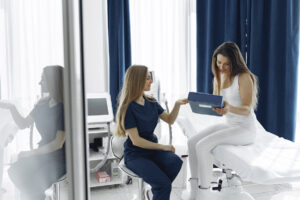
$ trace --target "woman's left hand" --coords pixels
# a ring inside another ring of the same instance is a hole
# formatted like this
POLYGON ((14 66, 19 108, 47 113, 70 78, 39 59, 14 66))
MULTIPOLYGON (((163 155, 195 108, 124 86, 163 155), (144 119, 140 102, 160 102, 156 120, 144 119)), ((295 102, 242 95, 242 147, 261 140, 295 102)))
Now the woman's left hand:
POLYGON ((184 99, 180 99, 176 101, 176 104, 181 105, 187 104, 188 103, 188 99, 186 98, 184 99))
POLYGON ((224 107, 222 108, 213 108, 214 111, 221 115, 226 115, 229 111, 230 104, 228 102, 224 101, 223 104, 224 102, 224 107))

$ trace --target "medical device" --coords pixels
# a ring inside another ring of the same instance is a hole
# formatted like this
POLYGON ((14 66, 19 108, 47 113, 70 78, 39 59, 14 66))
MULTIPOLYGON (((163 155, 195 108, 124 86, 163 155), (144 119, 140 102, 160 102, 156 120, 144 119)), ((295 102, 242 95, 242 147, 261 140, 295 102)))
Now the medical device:
MULTIPOLYGON (((106 151, 103 159, 94 167, 90 169, 91 174, 92 173, 96 173, 101 167, 103 167, 107 160, 110 149, 111 130, 110 129, 111 123, 113 120, 113 113, 112 109, 111 98, 109 94, 107 93, 89 93, 86 98, 87 104, 87 125, 88 131, 89 133, 98 132, 103 129, 107 134, 108 138, 106 147, 106 151)), ((89 137, 89 140, 94 139, 91 137, 89 137)))
POLYGON ((195 92, 189 92, 188 98, 189 102, 191 108, 194 113, 209 115, 222 116, 211 109, 215 108, 222 108, 223 106, 223 97, 221 96, 203 93, 195 92))
POLYGON ((87 120, 88 126, 91 126, 96 124, 100 124, 106 122, 112 122, 113 120, 113 113, 112 108, 110 95, 107 93, 89 93, 91 94, 87 94, 87 120))

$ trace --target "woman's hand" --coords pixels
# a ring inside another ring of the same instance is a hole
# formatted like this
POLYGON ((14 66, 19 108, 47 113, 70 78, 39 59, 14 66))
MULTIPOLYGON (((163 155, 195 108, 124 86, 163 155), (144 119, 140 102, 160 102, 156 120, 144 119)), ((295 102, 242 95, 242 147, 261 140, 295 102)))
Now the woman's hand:
POLYGON ((184 99, 180 99, 176 101, 176 104, 181 105, 187 104, 188 103, 188 99, 186 98, 184 99))
POLYGON ((222 102, 224 103, 224 107, 222 108, 213 108, 214 111, 221 115, 226 115, 229 111, 231 109, 229 109, 231 105, 227 102, 226 101, 222 102))
POLYGON ((163 148, 164 151, 170 151, 174 153, 175 153, 175 149, 173 145, 164 145, 163 148))

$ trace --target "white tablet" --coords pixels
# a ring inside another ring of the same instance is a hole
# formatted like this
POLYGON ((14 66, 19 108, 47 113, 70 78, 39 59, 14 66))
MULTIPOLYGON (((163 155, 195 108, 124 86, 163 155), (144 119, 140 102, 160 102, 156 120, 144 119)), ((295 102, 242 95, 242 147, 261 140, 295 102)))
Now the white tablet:
POLYGON ((111 122, 113 121, 113 114, 111 100, 110 94, 106 93, 88 93, 86 99, 87 97, 87 120, 88 124, 100 123, 111 122))

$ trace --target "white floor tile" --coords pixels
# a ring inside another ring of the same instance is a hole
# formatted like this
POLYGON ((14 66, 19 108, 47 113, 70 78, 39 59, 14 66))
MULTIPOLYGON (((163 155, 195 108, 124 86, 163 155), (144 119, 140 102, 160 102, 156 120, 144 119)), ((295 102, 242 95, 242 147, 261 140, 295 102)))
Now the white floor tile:
MULTIPOLYGON (((287 184, 265 185, 261 185, 249 183, 245 183, 244 187, 245 191, 249 192, 256 200, 300 200, 300 183, 296 184, 287 184)), ((134 180, 132 185, 124 185, 116 187, 95 188, 92 192, 92 200, 98 200, 102 199, 109 200, 137 200, 137 182, 134 180)), ((173 188, 172 191, 170 200, 180 200, 180 196, 183 189, 177 188, 173 188)))

